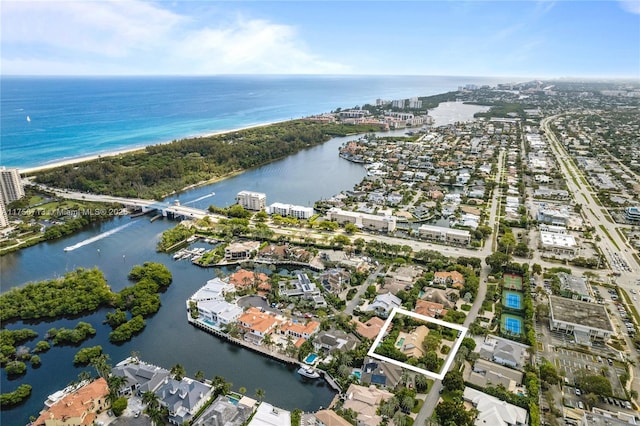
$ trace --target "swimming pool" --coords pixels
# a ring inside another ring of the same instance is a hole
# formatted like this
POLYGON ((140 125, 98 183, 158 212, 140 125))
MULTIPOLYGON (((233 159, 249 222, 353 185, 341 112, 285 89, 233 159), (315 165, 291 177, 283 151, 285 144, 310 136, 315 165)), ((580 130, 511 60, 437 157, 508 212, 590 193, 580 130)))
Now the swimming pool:
POLYGON ((230 403, 234 405, 238 405, 239 401, 239 398, 235 397, 236 396, 227 395, 227 398, 230 403))
POLYGON ((400 338, 396 343, 396 345, 398 348, 402 348, 403 344, 404 344, 405 338, 404 337, 400 338))
POLYGON ((318 355, 314 353, 310 353, 305 359, 304 362, 308 364, 313 364, 318 357, 318 355))
POLYGON ((361 378, 361 371, 359 370, 354 370, 352 373, 352 375, 358 379, 360 382, 361 378))

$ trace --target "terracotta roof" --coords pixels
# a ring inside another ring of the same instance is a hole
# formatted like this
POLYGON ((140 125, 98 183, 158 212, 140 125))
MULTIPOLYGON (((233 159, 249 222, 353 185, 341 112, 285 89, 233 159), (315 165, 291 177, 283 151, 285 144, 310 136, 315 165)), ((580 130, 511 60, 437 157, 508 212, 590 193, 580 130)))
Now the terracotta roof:
POLYGON ((234 273, 229 276, 229 283, 233 284, 236 287, 249 287, 257 283, 261 284, 268 281, 268 276, 263 273, 256 273, 243 269, 241 269, 234 273))
POLYGON ((255 332, 263 333, 271 329, 279 322, 276 318, 269 314, 261 311, 257 308, 251 307, 237 319, 240 326, 255 332))
POLYGON ((91 425, 96 417, 95 411, 99 408, 93 404, 94 401, 105 397, 109 392, 107 383, 104 378, 100 378, 81 388, 65 396, 47 410, 43 412, 33 424, 35 426, 45 425, 47 420, 62 420, 72 418, 77 418, 81 419, 83 425, 91 425))
POLYGON ((415 305, 414 312, 423 315, 434 318, 445 316, 447 312, 443 304, 428 301, 424 300, 417 300, 415 305))
POLYGON ((294 323, 290 321, 281 326, 280 329, 283 334, 285 334, 290 331, 290 332, 297 333, 301 335, 306 334, 310 335, 316 332, 320 328, 320 323, 316 321, 310 321, 306 324, 300 323, 294 323))
POLYGON ((381 329, 384 324, 384 321, 378 317, 375 316, 370 319, 364 323, 356 322, 356 332, 362 336, 369 339, 375 339, 379 333, 381 329))

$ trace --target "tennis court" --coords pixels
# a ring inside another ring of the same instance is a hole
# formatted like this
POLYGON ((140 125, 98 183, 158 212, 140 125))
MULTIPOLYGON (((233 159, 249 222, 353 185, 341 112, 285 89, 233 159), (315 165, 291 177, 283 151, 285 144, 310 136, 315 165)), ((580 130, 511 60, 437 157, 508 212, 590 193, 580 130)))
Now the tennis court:
POLYGON ((517 293, 518 292, 503 290, 503 300, 502 302, 505 307, 512 309, 518 310, 522 309, 522 298, 521 294, 517 293))
POLYGON ((521 335, 523 331, 523 321, 522 317, 507 314, 503 314, 501 320, 502 329, 503 333, 517 335, 521 335))
POLYGON ((523 285, 522 277, 518 275, 512 274, 504 274, 503 279, 504 277, 504 288, 510 289, 513 290, 522 291, 523 285))

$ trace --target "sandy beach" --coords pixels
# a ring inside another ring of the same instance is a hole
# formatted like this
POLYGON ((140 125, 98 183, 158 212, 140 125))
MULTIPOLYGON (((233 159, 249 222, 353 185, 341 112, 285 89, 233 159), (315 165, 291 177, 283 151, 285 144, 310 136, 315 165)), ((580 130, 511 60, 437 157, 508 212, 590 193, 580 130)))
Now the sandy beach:
MULTIPOLYGON (((174 142, 173 139, 172 141, 168 141, 150 144, 127 149, 121 149, 102 153, 62 160, 38 166, 25 168, 19 168, 21 175, 29 175, 41 171, 54 168, 81 163, 107 157, 113 157, 131 153, 144 151, 147 146, 151 146, 167 144, 174 142)), ((248 126, 235 129, 226 130, 194 136, 185 137, 177 140, 194 139, 207 137, 230 133, 255 128, 268 126, 274 124, 286 122, 292 120, 282 120, 248 126)))

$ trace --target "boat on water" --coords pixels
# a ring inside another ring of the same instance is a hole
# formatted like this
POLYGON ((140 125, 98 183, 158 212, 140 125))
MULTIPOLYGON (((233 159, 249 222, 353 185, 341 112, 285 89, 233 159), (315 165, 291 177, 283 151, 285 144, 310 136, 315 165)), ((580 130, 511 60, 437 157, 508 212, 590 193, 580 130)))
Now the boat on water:
POLYGON ((320 377, 320 374, 315 370, 311 367, 309 367, 301 366, 297 371, 299 374, 305 377, 314 379, 320 377))

